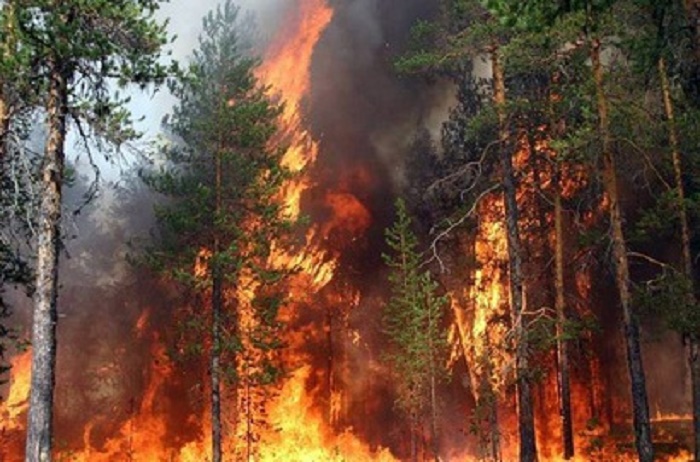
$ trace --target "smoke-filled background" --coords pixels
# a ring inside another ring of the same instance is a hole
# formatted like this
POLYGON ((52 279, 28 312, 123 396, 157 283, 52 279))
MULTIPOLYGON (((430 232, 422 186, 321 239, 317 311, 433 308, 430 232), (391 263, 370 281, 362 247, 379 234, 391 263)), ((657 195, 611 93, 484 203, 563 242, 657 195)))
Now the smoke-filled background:
MULTIPOLYGON (((313 138, 319 142, 320 154, 310 173, 314 185, 302 197, 303 213, 326 229, 324 246, 340 264, 334 280, 311 301, 301 305, 291 328, 306 335, 306 352, 315 372, 308 384, 319 408, 331 408, 334 392, 342 396, 339 414, 327 418, 339 431, 348 428, 373 447, 385 446, 401 457, 407 453, 407 429, 395 411, 391 380, 382 358, 385 342, 380 326, 382 304, 387 295, 386 271, 383 267, 384 230, 393 220, 393 198, 407 188, 406 159, 418 133, 426 126, 439 144, 439 128, 453 102, 453 88, 397 75, 391 62, 404 48, 412 23, 436 14, 434 2, 419 0, 331 0, 335 16, 316 47, 312 65, 310 94, 305 103, 304 116, 313 138)), ((164 446, 176 448, 203 435, 201 422, 190 417, 204 415, 208 400, 204 388, 206 366, 192 363, 176 371, 168 382, 152 384, 160 369, 173 367, 166 348, 174 325, 172 313, 180 301, 172 291, 127 261, 134 251, 129 242, 147 238, 154 225, 152 207, 157 200, 133 174, 139 161, 123 162, 124 179, 114 167, 103 167, 108 181, 96 200, 74 213, 90 183, 89 170, 67 192, 65 231, 67 238, 60 279, 56 412, 56 444, 58 448, 102 447, 115 434, 125 431, 124 422, 147 407, 162 418, 164 446)), ((668 393, 685 375, 679 339, 671 338, 647 351, 648 363, 669 369, 655 373, 649 383, 652 409, 681 413, 689 398, 683 389, 668 393)), ((452 381, 443 386, 441 438, 445 447, 464 448, 469 442, 469 414, 475 403, 468 387, 466 366, 460 360, 452 381)), ((194 1, 182 0, 165 4, 160 15, 169 19, 171 31, 179 37, 173 44, 173 57, 184 61, 196 46, 203 15, 218 4, 213 0, 194 1)), ((608 394, 624 398, 627 388, 617 318, 610 307, 599 312, 603 330, 599 338, 609 339, 594 348, 601 360, 608 394)), ((291 0, 240 0, 239 6, 256 13, 261 51, 297 4, 291 0)), ((143 128, 151 138, 157 135, 160 120, 174 102, 164 90, 156 95, 135 95, 132 107, 135 117, 144 116, 143 128)), ((27 333, 30 303, 17 293, 13 323, 27 333)), ((611 299, 610 286, 603 283, 594 286, 597 300, 611 299)), ((23 444, 20 434, 0 454, 8 457, 23 444)))
MULTIPOLYGON (((381 361, 379 326, 380 300, 386 293, 380 254, 383 249, 383 230, 392 220, 393 199, 403 180, 403 157, 418 126, 434 118, 436 93, 423 83, 397 77, 391 61, 406 40, 408 30, 416 18, 431 14, 434 7, 421 1, 357 0, 333 2, 334 18, 316 47, 311 74, 311 91, 303 112, 313 137, 320 142, 320 156, 312 174, 315 184, 305 195, 302 206, 313 222, 330 222, 327 246, 341 261, 338 279, 316 300, 338 316, 338 325, 333 327, 338 361, 345 364, 335 372, 335 388, 346 387, 346 416, 337 423, 341 427, 352 425, 372 443, 386 445, 389 439, 399 440, 401 435, 382 436, 382 429, 393 420, 393 400, 381 361), (338 306, 329 301, 334 290, 349 293, 358 300, 351 306, 338 306), (352 335, 362 336, 357 346, 349 340, 352 335)), ((115 165, 100 164, 102 181, 98 195, 85 205, 85 193, 90 189, 94 173, 76 147, 72 157, 78 168, 78 180, 66 190, 64 229, 66 240, 60 271, 59 320, 56 396, 56 444, 58 448, 102 447, 149 400, 159 415, 165 415, 167 445, 177 447, 187 440, 201 437, 201 424, 187 419, 193 415, 202 415, 207 402, 202 383, 207 370, 201 365, 191 365, 173 375, 178 378, 149 391, 158 367, 169 367, 167 352, 169 331, 174 329, 172 311, 180 301, 153 277, 129 263, 138 248, 131 244, 147 239, 155 224, 152 211, 157 200, 135 175, 140 161, 128 154, 115 165)), ((172 45, 172 57, 184 62, 196 47, 202 16, 219 3, 213 0, 195 2, 183 0, 164 4, 158 16, 168 19, 170 31, 178 37, 172 45)), ((237 2, 244 12, 253 12, 258 28, 258 42, 260 51, 279 28, 285 28, 285 16, 297 5, 289 0, 244 0, 237 2)), ((131 109, 148 141, 159 136, 160 121, 175 101, 164 89, 156 93, 134 94, 131 109)), ((31 302, 18 292, 13 299, 15 313, 10 322, 28 338, 31 302)), ((316 343, 310 338, 308 351, 322 372, 330 343, 321 335, 316 343)), ((322 332, 325 311, 319 310, 301 316, 297 327, 322 332)), ((6 457, 21 452, 21 434, 3 450, 6 457)), ((325 406, 323 384, 319 385, 319 406, 325 406)), ((146 141, 137 148, 148 149, 146 141)))

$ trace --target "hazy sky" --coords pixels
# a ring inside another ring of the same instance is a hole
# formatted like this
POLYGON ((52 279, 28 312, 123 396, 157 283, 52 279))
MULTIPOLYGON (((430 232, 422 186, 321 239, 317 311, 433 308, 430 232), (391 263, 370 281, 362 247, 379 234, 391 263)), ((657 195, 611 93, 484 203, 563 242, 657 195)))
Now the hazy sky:
MULTIPOLYGON (((202 17, 219 4, 221 0, 172 0, 168 3, 164 3, 159 12, 160 19, 169 19, 169 32, 177 36, 176 41, 172 44, 173 57, 180 62, 185 62, 197 45, 197 40, 202 28, 202 17)), ((145 119, 141 128, 147 131, 150 138, 158 132, 161 120, 171 107, 174 102, 173 98, 168 95, 166 89, 161 89, 155 96, 139 92, 133 94, 133 100, 132 111, 136 120, 144 115, 145 119)), ((277 0, 239 0, 234 2, 244 10, 254 11, 262 27, 271 22, 270 14, 275 4, 281 2, 277 0)))
MULTIPOLYGON (((224 0, 171 0, 167 3, 163 3, 158 15, 160 19, 169 21, 169 33, 177 37, 174 43, 170 46, 173 58, 185 64, 188 57, 196 47, 198 42, 198 37, 202 29, 202 17, 224 0)), ((138 145, 143 145, 157 137, 163 117, 169 112, 175 101, 166 88, 162 88, 156 93, 135 90, 131 92, 132 101, 129 107, 136 122, 143 117, 143 121, 137 123, 137 128, 146 134, 138 145)), ((234 0, 234 4, 240 6, 243 11, 254 11, 263 38, 274 33, 275 14, 282 10, 280 6, 292 0, 234 0)), ((119 178, 120 167, 106 163, 101 159, 97 159, 102 175, 109 180, 115 180, 119 178)), ((69 142, 69 151, 75 144, 75 134, 71 132, 69 142)), ((90 169, 84 158, 79 161, 80 166, 90 169)))

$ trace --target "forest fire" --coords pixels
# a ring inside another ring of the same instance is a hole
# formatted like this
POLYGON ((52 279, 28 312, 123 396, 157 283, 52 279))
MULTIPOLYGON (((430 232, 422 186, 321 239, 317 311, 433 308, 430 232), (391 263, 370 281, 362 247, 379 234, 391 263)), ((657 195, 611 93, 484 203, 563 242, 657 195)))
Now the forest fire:
POLYGON ((28 351, 14 357, 11 364, 12 376, 11 387, 7 397, 0 405, 0 416, 3 422, 7 422, 8 430, 15 430, 23 426, 20 418, 26 411, 28 402, 31 362, 31 353, 28 351))
MULTIPOLYGON (((346 61, 356 42, 339 51, 325 42, 346 40, 369 13, 361 7, 328 0, 291 0, 255 74, 273 101, 283 103, 278 132, 269 143, 285 149, 281 163, 293 173, 275 197, 291 221, 308 216, 292 247, 270 238, 264 264, 290 272, 282 285, 288 296, 271 321, 277 347, 267 349, 255 332, 262 325, 255 310, 257 291, 266 289, 249 268, 236 269, 236 282, 219 290, 233 315, 220 324, 235 340, 220 391, 223 460, 257 462, 387 462, 406 460, 509 462, 519 460, 523 407, 517 395, 522 373, 532 386, 533 430, 540 462, 573 461, 627 462, 637 460, 621 334, 610 275, 601 265, 599 230, 613 203, 590 170, 550 149, 551 127, 519 128, 513 155, 515 201, 520 214, 511 227, 502 160, 479 171, 492 185, 473 184, 460 193, 460 214, 470 194, 478 195, 461 227, 452 227, 434 290, 446 300, 440 328, 450 331, 447 377, 433 377, 430 418, 423 403, 408 414, 399 405, 402 386, 417 403, 419 385, 401 386, 387 354, 392 347, 384 318, 392 280, 382 258, 387 251, 386 226, 393 217, 388 200, 404 186, 396 179, 408 171, 407 147, 379 148, 378 128, 410 137, 415 115, 435 101, 411 101, 375 108, 377 94, 405 85, 396 95, 411 96, 418 84, 377 73, 399 46, 380 33, 381 21, 368 27, 366 51, 349 65, 378 89, 371 90, 353 81, 336 91, 330 64, 321 60, 325 46, 346 61), (511 248, 513 227, 522 241, 522 311, 514 310, 511 248), (335 92, 357 102, 357 106, 318 101, 335 92), (269 356, 283 365, 278 376, 261 366, 269 356), (517 367, 523 343, 532 371, 517 367), (574 455, 565 459, 568 424, 574 455)), ((214 367, 202 352, 224 350, 194 316, 184 322, 205 340, 191 347, 200 356, 180 360, 188 346, 179 345, 173 304, 185 304, 184 318, 201 311, 215 319, 214 284, 187 300, 176 300, 168 283, 136 281, 125 290, 116 283, 109 289, 118 294, 88 318, 70 308, 101 303, 101 293, 77 285, 58 300, 65 304, 70 341, 59 342, 65 374, 56 380, 67 390, 57 397, 55 459, 82 462, 141 461, 205 462, 214 459, 214 367), (92 329, 112 309, 114 328, 92 329), (88 361, 80 349, 101 350, 88 361), (138 284, 153 284, 153 293, 138 284)), ((0 462, 21 462, 23 458, 30 384, 31 352, 20 352, 10 359, 12 368, 0 402, 0 462)), ((689 462, 692 420, 685 396, 665 398, 667 382, 664 376, 651 384, 653 437, 658 461, 689 462)), ((201 282, 214 274, 215 246, 197 246, 186 276, 201 282)), ((413 0, 406 17, 436 12, 413 0)), ((389 2, 372 2, 371 15, 387 15, 389 2)), ((432 277, 437 269, 421 255, 420 269, 432 277)), ((389 29, 409 29, 392 16, 389 29)), ((439 164, 448 151, 437 150, 431 162, 439 164)), ((667 351, 682 351, 674 336, 667 351)), ((513 116, 514 123, 528 125, 527 117, 513 116)), ((433 237, 426 231, 417 240, 433 237)))
MULTIPOLYGON (((252 454, 240 437, 245 431, 240 429, 241 422, 232 422, 224 444, 230 453, 261 462, 323 460, 395 460, 387 450, 373 451, 348 430, 336 435, 328 424, 311 393, 308 383, 312 374, 304 353, 304 336, 289 334, 286 361, 293 371, 272 400, 263 402, 268 419, 266 427, 256 438, 256 451, 252 454)), ((299 175, 285 187, 284 200, 289 215, 294 218, 301 214, 301 195, 313 184, 308 171, 318 156, 318 146, 304 127, 302 102, 309 92, 309 76, 311 59, 317 40, 334 15, 324 0, 301 0, 295 6, 280 33, 270 46, 258 74, 264 83, 283 99, 285 108, 281 118, 283 131, 279 141, 289 146, 283 160, 284 164, 299 175)), ((178 447, 168 443, 167 416, 158 408, 157 397, 166 382, 173 380, 174 366, 157 334, 152 336, 151 347, 152 366, 146 373, 148 386, 128 418, 117 432, 98 447, 93 445, 93 422, 84 428, 81 449, 78 442, 70 442, 71 450, 65 455, 75 461, 149 460, 175 460, 185 462, 204 461, 211 443, 208 437, 184 442, 178 447)), ((333 231, 349 239, 362 233, 369 224, 369 216, 359 201, 348 192, 328 194, 327 203, 331 214, 327 222, 314 224, 306 234, 306 246, 294 254, 273 253, 276 265, 303 269, 290 284, 294 303, 285 309, 284 318, 294 319, 298 304, 326 286, 333 278, 337 255, 331 255, 321 246, 333 231)), ((3 425, 6 432, 22 429, 28 391, 30 355, 26 353, 14 359, 9 398, 3 405, 3 425)), ((210 435, 208 411, 198 415, 189 415, 187 420, 201 427, 201 435, 210 435)), ((146 309, 136 322, 135 335, 142 337, 152 326, 146 309)), ((210 252, 204 250, 198 258, 195 274, 202 274, 210 252)), ((252 323, 246 309, 242 306, 241 319, 242 330, 252 323)), ((22 460, 20 454, 8 454, 2 461, 22 460)), ((238 399, 250 405, 254 397, 247 395, 238 399)))

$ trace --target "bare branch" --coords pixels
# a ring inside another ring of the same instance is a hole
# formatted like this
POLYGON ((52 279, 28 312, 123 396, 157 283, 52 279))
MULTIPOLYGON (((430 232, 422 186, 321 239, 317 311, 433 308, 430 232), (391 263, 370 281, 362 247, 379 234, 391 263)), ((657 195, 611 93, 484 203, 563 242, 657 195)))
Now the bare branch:
POLYGON ((666 263, 660 261, 652 257, 638 252, 630 251, 626 254, 631 257, 636 257, 666 269, 669 269, 675 272, 678 271, 673 266, 666 263))
POLYGON ((476 184, 476 180, 481 174, 483 170, 482 167, 483 163, 491 148, 498 145, 500 141, 496 140, 488 144, 484 149, 478 161, 469 162, 454 172, 433 182, 425 191, 429 193, 446 183, 453 181, 468 174, 472 174, 474 178, 470 187, 460 193, 462 198, 463 198, 466 193, 473 189, 476 184))
POLYGON ((450 222, 449 226, 438 234, 431 243, 430 247, 432 255, 424 264, 428 264, 435 260, 439 263, 441 273, 447 271, 443 261, 440 257, 439 252, 437 247, 440 241, 446 237, 455 229, 463 224, 474 212, 483 198, 500 187, 500 184, 497 183, 488 188, 480 193, 478 197, 474 201, 471 207, 457 220, 453 222, 450 222))
POLYGON ((624 142, 634 149, 634 150, 644 158, 646 162, 645 163, 666 188, 670 191, 675 189, 665 180, 663 176, 658 170, 652 161, 649 157, 648 153, 637 144, 633 141, 627 138, 622 137, 618 137, 614 140, 624 142))

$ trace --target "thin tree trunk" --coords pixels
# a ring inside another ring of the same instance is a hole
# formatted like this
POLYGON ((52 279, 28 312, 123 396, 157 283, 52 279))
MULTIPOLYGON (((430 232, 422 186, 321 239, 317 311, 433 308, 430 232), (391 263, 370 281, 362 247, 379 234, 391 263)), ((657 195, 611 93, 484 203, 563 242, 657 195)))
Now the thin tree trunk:
MULTIPOLYGON (((571 404, 571 388, 568 343, 565 330, 567 319, 566 313, 564 255, 564 238, 562 196, 563 191, 562 180, 562 165, 559 159, 555 159, 554 186, 555 190, 554 203, 554 248, 555 270, 554 278, 555 294, 555 309, 557 317, 556 329, 557 339, 557 378, 559 393, 562 430, 563 456, 565 460, 571 459, 575 453, 573 431, 573 422, 571 404)), ((550 124, 556 138, 560 137, 565 129, 565 119, 556 120, 553 118, 550 124)), ((559 81, 559 76, 555 74, 551 82, 559 81)), ((550 102, 554 101, 555 94, 550 94, 550 102)))
POLYGON ((691 375, 692 400, 693 414, 694 442, 694 460, 700 461, 700 339, 697 334, 689 335, 688 348, 688 358, 691 375))
POLYGON ((25 460, 29 462, 47 462, 51 460, 53 428, 52 423, 55 374, 58 272, 62 194, 62 187, 64 175, 64 148, 66 128, 67 100, 67 78, 58 67, 59 63, 53 62, 49 64, 51 70, 49 96, 47 105, 48 121, 48 137, 42 169, 41 180, 41 200, 39 212, 35 295, 34 300, 32 332, 32 366, 25 460))
POLYGON ((9 108, 4 93, 0 88, 0 167, 2 166, 5 160, 7 150, 6 146, 10 123, 9 108))
MULTIPOLYGON (((487 420, 489 436, 489 445, 488 449, 490 453, 488 455, 493 462, 499 462, 503 459, 501 457, 500 436, 501 436, 499 424, 498 411, 498 403, 497 396, 490 381, 487 379, 482 380, 484 388, 479 398, 482 406, 487 406, 488 415, 487 420)), ((494 373, 491 360, 489 357, 485 358, 485 377, 492 377, 494 373)), ((491 347, 491 341, 487 331, 485 332, 486 340, 489 350, 491 347)))
MULTIPOLYGON (((662 88, 664 104, 669 131, 669 143, 671 148, 674 177, 676 191, 677 209, 681 226, 681 237, 683 272, 690 285, 688 296, 688 301, 691 305, 695 303, 695 283, 690 242, 690 228, 685 201, 685 194, 683 182, 683 172, 680 148, 670 87, 664 58, 659 58, 658 67, 662 88)), ((694 460, 700 461, 700 340, 696 334, 691 333, 688 337, 688 361, 691 374, 692 406, 694 437, 694 460)))
POLYGON ((418 462, 418 437, 417 439, 418 429, 417 418, 414 410, 411 415, 411 462, 418 462))
POLYGON ((430 447, 434 461, 439 461, 437 435, 437 415, 436 374, 435 358, 436 354, 435 347, 433 341, 432 334, 435 330, 433 323, 433 307, 428 298, 427 308, 428 312, 428 334, 429 350, 429 376, 430 382, 429 386, 430 398, 430 447))
POLYGON ((431 449, 434 461, 440 461, 437 434, 437 420, 438 416, 437 411, 437 401, 436 378, 435 373, 433 372, 430 379, 430 388, 431 410, 431 449))
POLYGON ((652 462, 654 458, 645 376, 641 351, 639 325, 632 309, 631 302, 629 268, 626 243, 623 231, 623 220, 616 175, 616 169, 612 146, 608 115, 608 104, 604 89, 603 70, 600 55, 600 41, 594 38, 591 44, 591 61, 596 93, 600 135, 602 140, 603 172, 603 184, 610 203, 609 209, 612 232, 612 249, 616 281, 623 314, 624 335, 626 342, 627 360, 631 385, 635 438, 636 448, 641 462, 652 462))
POLYGON ((499 462, 503 459, 501 458, 500 435, 500 429, 499 425, 497 401, 494 393, 491 389, 491 394, 489 406, 489 417, 490 439, 490 445, 491 457, 494 462, 499 462))
MULTIPOLYGON (((574 456, 573 428, 571 405, 570 377, 568 351, 568 343, 565 338, 565 328, 566 320, 564 286, 564 249, 563 218, 561 191, 557 190, 554 198, 555 232, 555 307, 557 315, 557 347, 558 379, 562 428, 564 459, 568 460, 574 456)), ((556 185, 559 189, 561 177, 558 171, 556 177, 556 185)))
POLYGON ((333 428, 337 423, 337 409, 335 409, 334 394, 334 361, 335 357, 333 345, 333 311, 330 305, 326 307, 325 321, 327 352, 327 371, 326 384, 328 395, 328 422, 333 428))
POLYGON ((534 422, 534 414, 531 385, 526 373, 528 369, 528 357, 526 322, 524 315, 521 251, 520 237, 518 227, 518 211, 512 155, 508 151, 507 144, 508 138, 504 110, 506 100, 504 75, 500 60, 498 47, 494 47, 492 54, 494 100, 499 116, 499 133, 501 154, 503 170, 503 178, 509 263, 509 274, 513 324, 515 330, 516 348, 515 356, 516 366, 518 414, 519 424, 520 450, 519 461, 524 462, 532 462, 537 460, 537 452, 534 422))
MULTIPOLYGON (((250 368, 250 353, 246 353, 246 394, 247 398, 246 407, 246 461, 251 462, 253 459, 253 419, 252 392, 250 368)), ((249 340, 251 337, 250 328, 248 326, 247 333, 249 340)))
MULTIPOLYGON (((212 462, 221 462, 222 458, 221 404, 220 367, 221 340, 220 327, 223 304, 222 281, 223 277, 220 264, 221 256, 221 244, 218 234, 214 238, 212 278, 212 316, 211 333, 212 337, 211 356, 211 401, 212 447, 212 462)), ((214 220, 218 220, 221 212, 222 202, 222 159, 223 143, 220 143, 220 149, 215 154, 215 207, 214 220)))
POLYGON ((222 307, 222 280, 218 264, 214 263, 212 294, 212 322, 211 329, 212 341, 210 362, 211 386, 211 414, 212 436, 212 462, 221 462, 222 456, 221 405, 220 370, 220 350, 221 346, 220 331, 220 323, 222 307))

